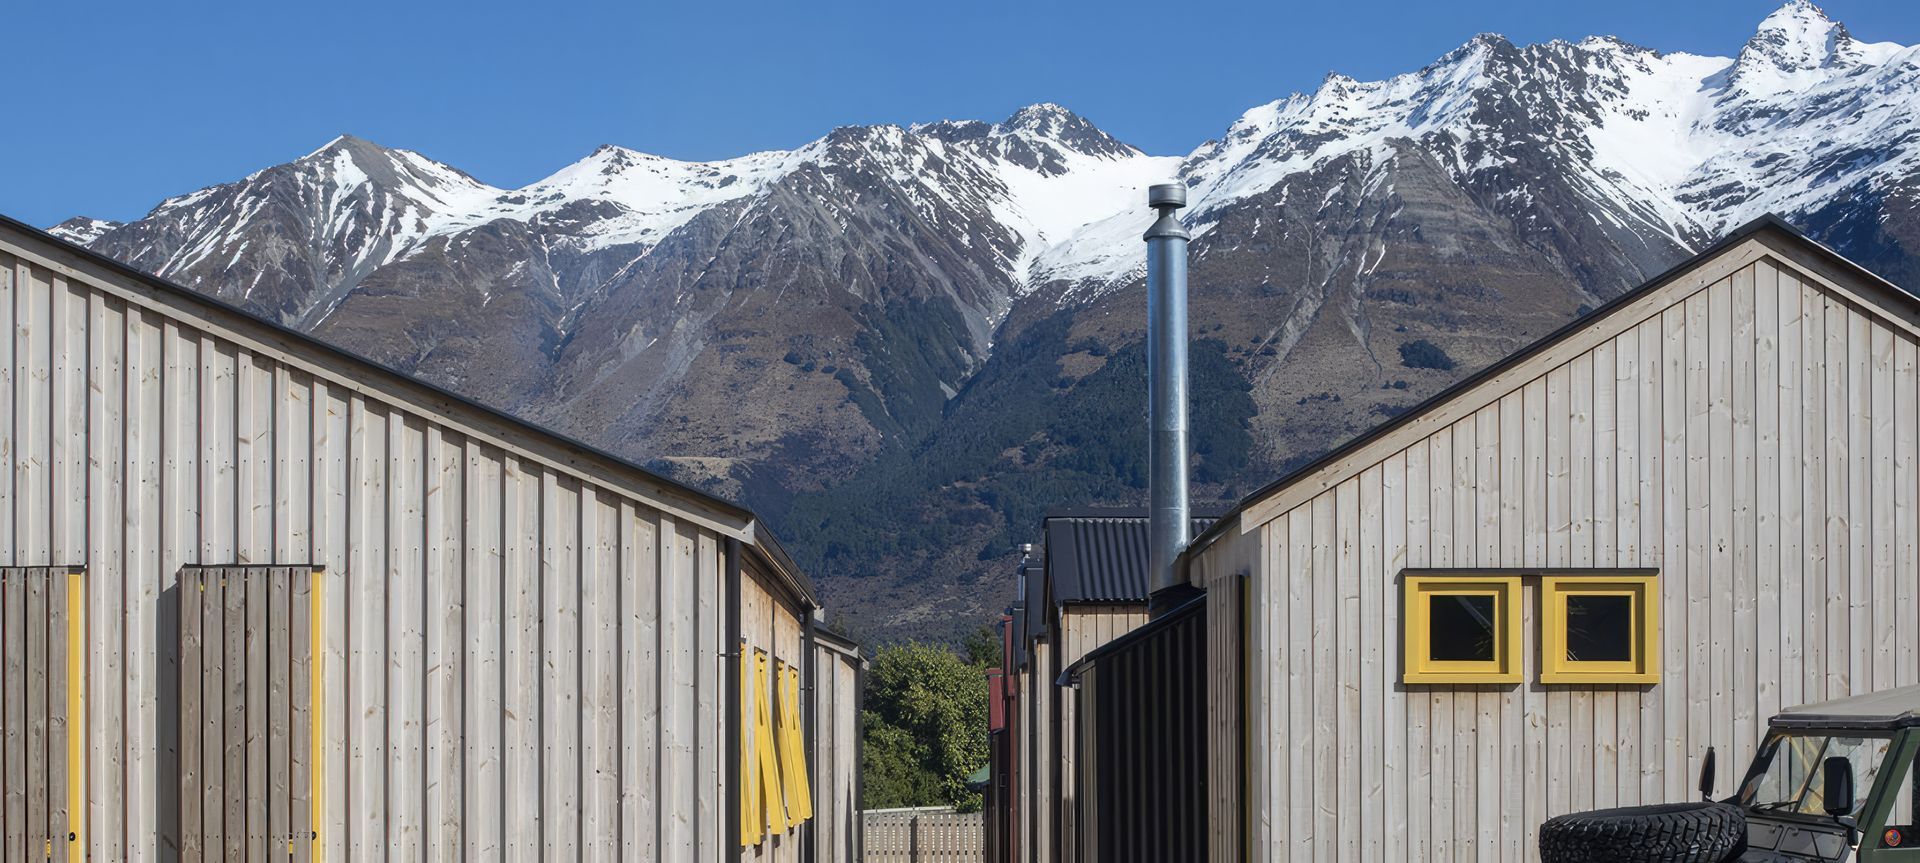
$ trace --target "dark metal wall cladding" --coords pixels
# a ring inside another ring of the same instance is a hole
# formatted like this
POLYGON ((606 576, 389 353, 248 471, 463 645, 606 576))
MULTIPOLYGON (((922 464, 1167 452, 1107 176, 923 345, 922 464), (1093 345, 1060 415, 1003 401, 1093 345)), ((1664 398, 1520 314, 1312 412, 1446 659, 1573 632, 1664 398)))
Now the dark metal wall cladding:
POLYGON ((1116 863, 1207 860, 1208 841, 1207 656, 1205 602, 1191 602, 1139 630, 1088 655, 1080 671, 1078 752, 1082 859, 1116 863))
MULTIPOLYGON (((1046 521, 1046 574, 1052 585, 1053 603, 1145 603, 1148 599, 1147 549, 1148 541, 1147 519, 1144 515, 1078 515, 1049 517, 1046 521)), ((1191 523, 1191 534, 1198 535, 1213 523, 1212 517, 1195 517, 1191 523)))

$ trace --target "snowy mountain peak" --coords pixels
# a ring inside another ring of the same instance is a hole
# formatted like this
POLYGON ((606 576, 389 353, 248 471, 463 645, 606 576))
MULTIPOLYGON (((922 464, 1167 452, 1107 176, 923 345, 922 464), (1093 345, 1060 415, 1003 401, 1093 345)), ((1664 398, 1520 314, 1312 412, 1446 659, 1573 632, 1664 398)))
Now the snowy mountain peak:
POLYGON ((1057 176, 1072 169, 1067 163, 1078 157, 1092 157, 1105 160, 1134 158, 1142 155, 1138 150, 1117 140, 1080 115, 1055 103, 1038 103, 1021 108, 1000 123, 990 124, 980 121, 943 121, 917 125, 908 130, 911 134, 922 135, 964 147, 994 159, 1004 160, 1049 176, 1057 176))
POLYGON ((1728 72, 1728 81, 1735 90, 1761 94, 1783 93, 1804 88, 1833 70, 1882 63, 1902 47, 1889 43, 1862 43, 1855 39, 1844 25, 1831 19, 1824 11, 1809 0, 1792 0, 1764 18, 1728 72))

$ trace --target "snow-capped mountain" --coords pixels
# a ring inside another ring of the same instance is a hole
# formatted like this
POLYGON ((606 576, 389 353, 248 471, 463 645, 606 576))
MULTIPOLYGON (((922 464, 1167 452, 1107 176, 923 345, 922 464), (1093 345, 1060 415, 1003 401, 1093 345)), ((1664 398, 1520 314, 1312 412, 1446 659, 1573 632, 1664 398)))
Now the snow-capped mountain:
POLYGON ((1861 41, 1806 0, 1794 0, 1767 17, 1744 46, 1720 56, 1657 52, 1605 37, 1522 46, 1484 34, 1417 71, 1372 83, 1330 74, 1316 89, 1251 109, 1219 137, 1184 155, 1146 155, 1057 104, 1029 105, 1004 120, 840 128, 799 148, 689 163, 608 145, 522 189, 496 188, 419 154, 345 136, 298 160, 167 201, 128 225, 77 218, 55 228, 65 237, 308 330, 366 355, 734 495, 776 516, 842 608, 867 603, 946 614, 976 610, 988 550, 1006 547, 1044 505, 1132 501, 1130 421, 1089 419, 1073 405, 1138 394, 1119 384, 1142 332, 1143 187, 1175 176, 1190 185, 1197 367, 1220 371, 1196 385, 1212 408, 1248 403, 1205 457, 1211 492, 1225 497, 1359 431, 1665 268, 1744 220, 1775 211, 1900 284, 1920 284, 1920 48, 1861 41))

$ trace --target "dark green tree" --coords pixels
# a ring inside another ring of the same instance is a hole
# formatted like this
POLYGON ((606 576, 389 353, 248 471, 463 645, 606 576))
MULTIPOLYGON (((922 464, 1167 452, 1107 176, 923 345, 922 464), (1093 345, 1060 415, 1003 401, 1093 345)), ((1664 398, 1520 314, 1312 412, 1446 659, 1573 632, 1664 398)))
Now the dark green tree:
POLYGON ((965 812, 979 809, 980 795, 966 787, 966 777, 987 762, 987 688, 983 666, 970 664, 944 645, 909 643, 883 647, 871 662, 866 693, 865 728, 865 807, 952 806, 965 812))
POLYGON ((1002 647, 1000 635, 992 626, 982 625, 967 635, 963 643, 963 647, 967 660, 970 664, 984 668, 992 668, 1000 665, 1002 658, 1002 647))

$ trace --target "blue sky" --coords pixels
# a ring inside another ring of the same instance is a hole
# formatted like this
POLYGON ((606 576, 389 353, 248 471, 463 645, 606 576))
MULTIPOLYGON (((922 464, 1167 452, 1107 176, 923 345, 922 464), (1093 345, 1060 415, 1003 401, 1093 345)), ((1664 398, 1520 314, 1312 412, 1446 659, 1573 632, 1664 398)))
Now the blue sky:
MULTIPOLYGON (((1482 31, 1528 42, 1604 33, 1658 49, 1732 55, 1780 0, 1611 0, 1599 3, 1510 0, 1200 3, 908 2, 512 3, 464 2, 187 3, 18 3, 6 12, 8 65, 21 85, 9 89, 9 132, 0 138, 0 213, 45 226, 75 214, 134 219, 160 200, 296 158, 343 132, 424 153, 499 186, 522 186, 609 142, 687 160, 801 145, 837 125, 1003 117, 1025 103, 1058 101, 1149 153, 1180 154, 1219 134, 1247 108, 1316 86, 1328 70, 1370 80, 1417 68, 1482 31)), ((1828 0, 1821 6, 1867 41, 1920 42, 1920 9, 1910 0, 1828 0)))

